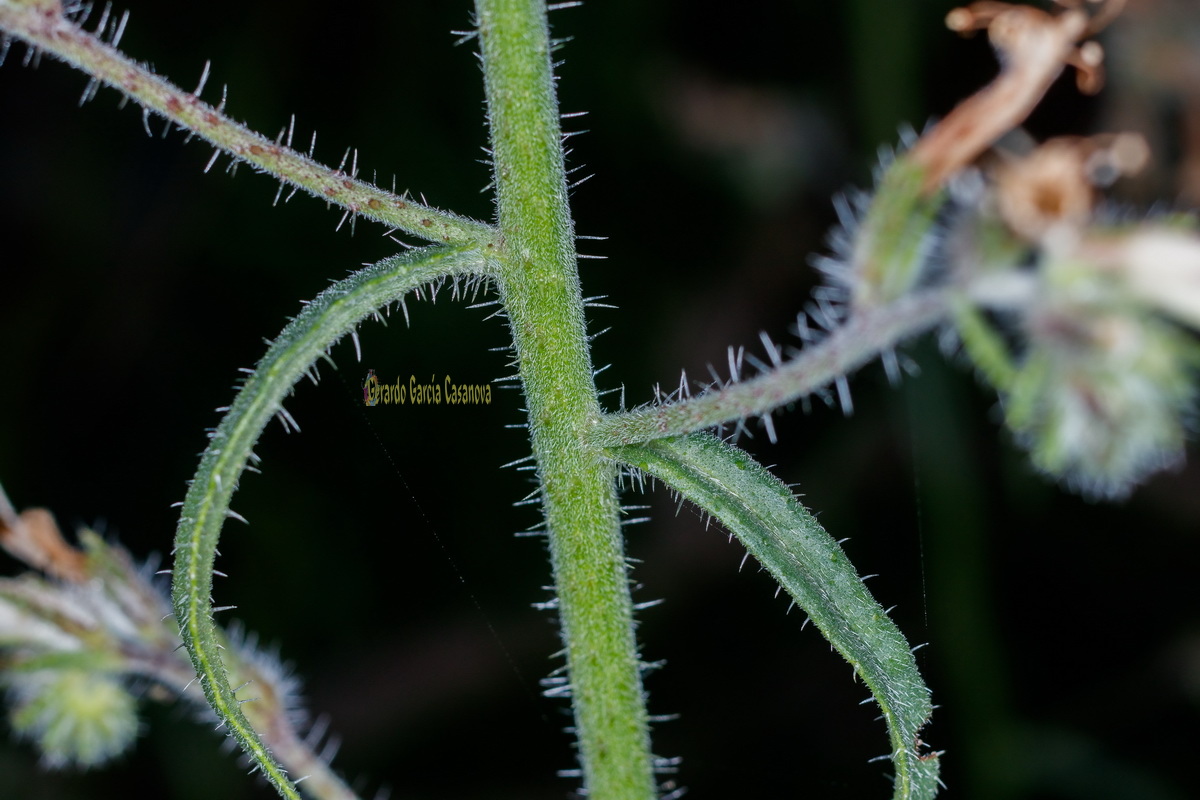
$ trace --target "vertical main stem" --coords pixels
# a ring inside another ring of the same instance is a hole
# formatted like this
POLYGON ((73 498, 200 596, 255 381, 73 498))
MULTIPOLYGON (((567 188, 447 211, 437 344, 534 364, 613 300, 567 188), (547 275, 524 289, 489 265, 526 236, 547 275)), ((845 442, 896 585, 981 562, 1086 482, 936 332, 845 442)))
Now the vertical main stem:
POLYGON ((598 422, 600 410, 593 379, 570 217, 545 5, 542 0, 476 0, 489 110, 502 249, 499 283, 514 338, 527 405, 534 453, 537 459, 571 687, 576 729, 586 789, 594 800, 650 800, 655 794, 643 689, 633 627, 632 606, 621 535, 613 467, 596 448, 584 445, 584 433, 598 422))

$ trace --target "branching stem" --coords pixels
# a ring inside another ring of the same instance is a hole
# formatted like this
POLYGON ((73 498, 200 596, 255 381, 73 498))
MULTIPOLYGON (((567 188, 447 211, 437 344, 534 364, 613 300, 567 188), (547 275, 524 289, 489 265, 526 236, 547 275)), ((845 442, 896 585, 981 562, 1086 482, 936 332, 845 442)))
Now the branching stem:
POLYGON ((647 722, 620 525, 614 466, 598 450, 581 445, 584 433, 599 420, 600 410, 592 373, 570 217, 545 5, 541 0, 477 0, 477 9, 491 127, 500 226, 504 241, 499 280, 517 352, 540 479, 586 792, 596 800, 649 800, 655 796, 647 722))

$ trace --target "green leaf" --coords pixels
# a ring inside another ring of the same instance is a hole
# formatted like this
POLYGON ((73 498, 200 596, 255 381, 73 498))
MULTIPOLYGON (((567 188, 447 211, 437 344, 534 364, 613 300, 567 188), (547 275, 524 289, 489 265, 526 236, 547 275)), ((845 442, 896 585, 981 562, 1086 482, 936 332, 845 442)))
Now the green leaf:
POLYGON ((843 551, 783 484, 747 453, 706 433, 611 448, 608 452, 618 460, 655 477, 722 522, 789 593, 867 685, 877 701, 889 728, 895 770, 894 799, 915 800, 934 797, 938 787, 938 754, 922 754, 918 734, 931 715, 930 697, 906 640, 867 590, 843 551))
POLYGON ((230 511, 230 499, 261 432, 272 416, 282 412, 282 402, 293 386, 334 343, 355 329, 360 321, 421 286, 453 277, 490 274, 491 262, 480 250, 430 246, 379 262, 326 289, 286 327, 245 382, 210 441, 185 499, 175 541, 172 598, 176 618, 206 699, 232 735, 283 797, 298 800, 300 795, 244 715, 221 658, 221 647, 212 615, 211 589, 214 560, 221 528, 230 511))

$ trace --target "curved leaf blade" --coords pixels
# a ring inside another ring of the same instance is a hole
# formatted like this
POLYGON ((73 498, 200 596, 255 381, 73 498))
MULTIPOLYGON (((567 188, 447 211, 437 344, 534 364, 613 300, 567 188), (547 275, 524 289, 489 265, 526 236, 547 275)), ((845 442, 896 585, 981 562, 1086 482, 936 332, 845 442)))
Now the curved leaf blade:
POLYGON ((281 768, 242 711, 221 656, 219 633, 213 620, 211 592, 215 556, 222 525, 231 512, 229 503, 258 439, 269 420, 277 413, 284 414, 283 401, 294 385, 332 345, 354 330, 360 321, 422 286, 449 278, 491 275, 492 263, 480 249, 435 246, 413 250, 361 270, 321 292, 282 332, 247 379, 211 438, 185 498, 175 538, 172 601, 179 628, 207 700, 230 733, 280 795, 291 800, 301 800, 294 783, 281 768))
POLYGON ((642 444, 609 448, 609 453, 619 461, 655 477, 722 522, 789 593, 867 685, 877 701, 888 726, 895 769, 894 796, 895 800, 924 800, 934 797, 939 786, 937 753, 922 754, 918 733, 928 720, 932 709, 928 692, 906 640, 867 590, 843 551, 783 483, 747 453, 708 434, 695 434, 683 437, 670 437, 642 444))

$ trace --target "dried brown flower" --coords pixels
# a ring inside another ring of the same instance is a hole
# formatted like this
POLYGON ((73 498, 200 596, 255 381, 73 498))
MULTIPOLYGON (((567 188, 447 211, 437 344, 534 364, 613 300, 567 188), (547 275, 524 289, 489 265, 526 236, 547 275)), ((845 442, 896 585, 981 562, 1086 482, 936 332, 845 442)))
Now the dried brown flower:
POLYGON ((83 553, 66 542, 50 512, 44 509, 28 509, 15 518, 0 519, 0 545, 16 558, 50 575, 72 582, 80 582, 86 578, 86 560, 83 553))
POLYGON ((1120 10, 1123 0, 1097 4, 1099 11, 1093 18, 1076 2, 1059 1, 1068 7, 1055 15, 1033 7, 988 0, 952 10, 945 19, 949 28, 965 34, 986 29, 1002 63, 1002 72, 993 82, 959 104, 914 146, 909 157, 926 168, 925 191, 934 191, 951 175, 975 160, 999 138, 1022 123, 1068 64, 1076 68, 1079 90, 1092 94, 1103 84, 1103 51, 1097 43, 1082 41, 1106 25, 1120 10))
POLYGON ((1017 234, 1030 242, 1040 242, 1056 231, 1079 231, 1091 218, 1096 198, 1096 187, 1107 185, 1118 177, 1135 173, 1144 166, 1149 157, 1149 150, 1143 138, 1136 134, 1117 134, 1092 137, 1062 137, 1049 140, 1024 157, 1004 161, 995 171, 995 192, 997 208, 1004 221, 1017 234))

